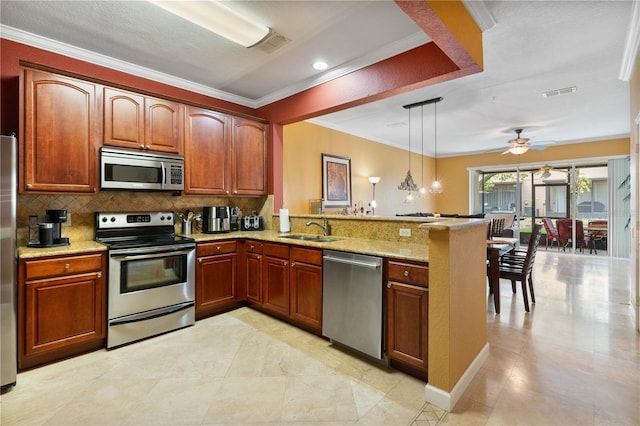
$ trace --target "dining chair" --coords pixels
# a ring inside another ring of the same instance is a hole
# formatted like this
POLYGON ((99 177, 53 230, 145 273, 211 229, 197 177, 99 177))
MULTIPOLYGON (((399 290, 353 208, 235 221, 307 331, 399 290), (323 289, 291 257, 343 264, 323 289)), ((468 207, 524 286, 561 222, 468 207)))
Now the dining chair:
POLYGON ((550 244, 552 248, 554 241, 559 249, 560 248, 558 231, 552 220, 549 218, 545 217, 541 219, 546 232, 546 248, 547 250, 550 244))
POLYGON ((597 254, 596 246, 596 242, 600 241, 602 243, 605 250, 607 249, 608 225, 608 220, 595 220, 588 222, 588 232, 590 239, 590 254, 592 250, 597 254))
MULTIPOLYGON (((557 219, 556 225, 558 230, 559 242, 563 249, 563 252, 573 241, 573 219, 557 219)), ((575 233, 576 246, 582 252, 584 248, 588 245, 588 238, 584 234, 583 222, 580 220, 576 220, 575 223, 576 228, 575 233)))
POLYGON ((492 237, 501 236, 504 229, 505 218, 493 218, 490 222, 490 237, 492 237))
POLYGON ((541 235, 542 224, 532 224, 532 230, 526 251, 518 251, 503 255, 500 260, 499 270, 501 279, 507 279, 511 281, 513 294, 516 294, 516 281, 520 281, 522 289, 524 304, 526 312, 530 312, 527 288, 527 281, 531 299, 531 303, 535 303, 534 282, 532 273, 537 249, 541 235))

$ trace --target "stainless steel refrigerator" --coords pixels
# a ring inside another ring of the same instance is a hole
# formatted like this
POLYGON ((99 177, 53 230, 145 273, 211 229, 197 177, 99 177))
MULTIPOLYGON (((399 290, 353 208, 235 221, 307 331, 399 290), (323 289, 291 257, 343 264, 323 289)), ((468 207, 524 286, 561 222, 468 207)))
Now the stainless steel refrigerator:
POLYGON ((16 326, 17 302, 17 288, 16 221, 17 159, 17 138, 13 135, 0 135, 0 254, 0 372, 1 386, 4 391, 16 384, 17 368, 17 330, 16 326))

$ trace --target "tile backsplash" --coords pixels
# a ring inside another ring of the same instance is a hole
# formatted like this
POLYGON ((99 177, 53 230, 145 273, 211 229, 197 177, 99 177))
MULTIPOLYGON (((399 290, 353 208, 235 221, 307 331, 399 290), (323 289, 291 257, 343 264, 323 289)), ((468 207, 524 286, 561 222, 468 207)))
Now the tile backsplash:
MULTIPOLYGON (((165 211, 182 212, 188 209, 197 212, 201 212, 204 206, 218 206, 227 205, 231 207, 239 207, 243 215, 251 214, 253 210, 263 216, 266 230, 271 228, 273 207, 273 196, 261 197, 237 197, 231 198, 223 197, 182 195, 174 196, 168 193, 153 192, 119 191, 103 191, 96 194, 79 195, 21 194, 17 196, 17 216, 18 238, 19 244, 27 244, 29 215, 44 215, 47 209, 66 209, 70 220, 62 226, 62 235, 73 241, 93 240, 95 235, 95 211, 105 212, 130 211, 136 212, 151 211, 165 211)), ((180 225, 176 230, 180 233, 180 225)))

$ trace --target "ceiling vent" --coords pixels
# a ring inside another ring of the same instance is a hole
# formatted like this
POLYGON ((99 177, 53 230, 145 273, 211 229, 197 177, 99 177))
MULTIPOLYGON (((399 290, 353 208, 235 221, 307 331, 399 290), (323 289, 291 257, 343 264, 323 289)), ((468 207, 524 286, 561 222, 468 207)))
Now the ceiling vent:
POLYGON ((272 31, 265 39, 255 46, 258 49, 264 52, 269 54, 274 52, 283 46, 291 41, 282 35, 274 31, 272 31))
POLYGON ((572 87, 563 88, 561 89, 557 89, 542 93, 543 97, 547 98, 555 96, 567 94, 576 92, 577 91, 577 87, 576 86, 572 86, 572 87))

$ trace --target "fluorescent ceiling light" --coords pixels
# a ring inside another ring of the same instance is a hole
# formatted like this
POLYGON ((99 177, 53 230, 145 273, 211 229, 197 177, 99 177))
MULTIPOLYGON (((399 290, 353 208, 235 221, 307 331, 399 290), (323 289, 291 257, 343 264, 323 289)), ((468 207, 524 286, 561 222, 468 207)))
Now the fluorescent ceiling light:
POLYGON ((214 0, 187 1, 155 0, 147 0, 151 3, 193 23, 245 47, 251 47, 257 44, 265 38, 271 33, 271 29, 264 25, 254 22, 214 0))

